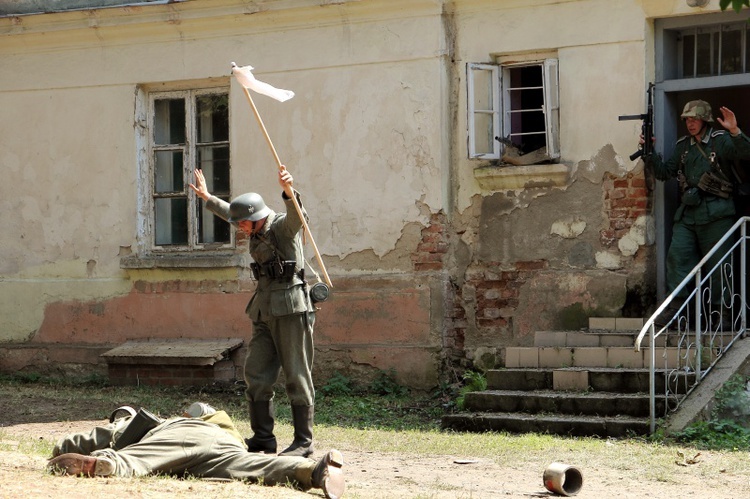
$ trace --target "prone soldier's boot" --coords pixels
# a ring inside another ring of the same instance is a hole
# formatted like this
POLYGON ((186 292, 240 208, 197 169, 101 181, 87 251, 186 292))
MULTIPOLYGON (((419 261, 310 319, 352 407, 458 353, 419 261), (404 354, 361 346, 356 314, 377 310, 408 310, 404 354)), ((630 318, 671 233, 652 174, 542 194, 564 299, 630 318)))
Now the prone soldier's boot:
POLYGON ((89 477, 98 476, 110 476, 114 474, 115 470, 115 464, 112 460, 105 457, 96 457, 74 453, 65 453, 48 460, 47 469, 56 474, 83 476, 89 477))
POLYGON ((291 445, 279 454, 281 456, 291 456, 308 457, 314 453, 312 434, 314 414, 314 406, 291 405, 294 430, 294 439, 291 445))
POLYGON ((342 469, 343 463, 343 457, 340 451, 332 449, 316 462, 310 460, 308 464, 303 465, 296 474, 297 476, 297 482, 302 490, 307 490, 311 488, 317 488, 322 489, 326 498, 331 499, 340 499, 343 495, 345 491, 345 479, 342 469))
POLYGON ((269 454, 275 454, 277 451, 277 443, 275 435, 273 434, 274 424, 274 410, 272 401, 251 401, 249 404, 251 427, 254 435, 250 438, 245 440, 249 452, 259 452, 269 454))

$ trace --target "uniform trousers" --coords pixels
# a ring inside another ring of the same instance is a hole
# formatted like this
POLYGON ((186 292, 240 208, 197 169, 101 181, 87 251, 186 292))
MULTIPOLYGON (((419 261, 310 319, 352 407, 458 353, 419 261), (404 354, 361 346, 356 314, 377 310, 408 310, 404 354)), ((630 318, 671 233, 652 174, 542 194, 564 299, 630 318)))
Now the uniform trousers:
POLYGON ((247 386, 246 397, 251 402, 261 402, 270 401, 273 397, 275 384, 282 368, 284 372, 286 392, 292 406, 310 406, 314 404, 315 394, 312 376, 312 369, 314 353, 313 339, 314 313, 299 313, 253 321, 253 334, 248 347, 248 354, 245 361, 244 374, 247 386))
MULTIPOLYGON (((687 224, 682 221, 676 222, 673 227, 673 235, 667 257, 667 284, 669 292, 673 291, 732 226, 736 220, 732 217, 726 217, 704 224, 687 224)), ((707 302, 715 306, 721 305, 722 297, 727 297, 730 283, 722 279, 723 271, 714 271, 711 281, 711 296, 707 302)), ((717 265, 733 241, 727 241, 721 248, 705 265, 703 276, 717 265)), ((689 291, 694 288, 690 286, 683 289, 678 295, 682 299, 687 298, 689 291)))
POLYGON ((118 450, 111 448, 111 443, 127 422, 126 418, 115 423, 95 428, 90 434, 74 434, 62 439, 53 451, 53 455, 72 452, 110 460, 115 463, 115 476, 132 477, 160 474, 259 481, 267 485, 295 483, 306 489, 311 487, 311 471, 315 464, 313 460, 300 457, 269 456, 264 454, 248 452, 243 442, 217 425, 196 418, 177 418, 167 420, 146 434, 140 441, 118 450))

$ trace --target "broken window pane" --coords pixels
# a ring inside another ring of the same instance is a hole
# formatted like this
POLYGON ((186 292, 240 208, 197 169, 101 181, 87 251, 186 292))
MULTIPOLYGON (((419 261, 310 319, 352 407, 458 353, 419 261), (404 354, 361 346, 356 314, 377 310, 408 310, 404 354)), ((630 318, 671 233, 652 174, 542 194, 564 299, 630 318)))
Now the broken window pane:
POLYGON ((202 95, 196 98, 197 114, 197 137, 199 143, 222 141, 226 141, 229 139, 228 116, 228 97, 225 93, 224 95, 202 95))

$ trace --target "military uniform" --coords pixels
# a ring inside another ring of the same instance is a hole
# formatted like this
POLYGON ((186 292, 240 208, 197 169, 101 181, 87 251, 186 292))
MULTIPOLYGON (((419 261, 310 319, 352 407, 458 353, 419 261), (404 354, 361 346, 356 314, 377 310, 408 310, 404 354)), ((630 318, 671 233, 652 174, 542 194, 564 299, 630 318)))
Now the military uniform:
POLYGON ((112 423, 95 427, 91 432, 72 434, 61 439, 53 449, 53 457, 69 453, 77 453, 106 459, 114 463, 113 475, 123 477, 144 476, 161 473, 176 475, 188 474, 199 477, 262 480, 267 484, 276 484, 299 480, 305 476, 297 470, 301 468, 311 469, 315 462, 307 458, 265 456, 247 452, 241 437, 224 410, 214 414, 198 418, 177 418, 167 419, 145 435, 140 441, 118 450, 113 449, 114 443, 130 421, 131 417, 121 418, 112 423))
MULTIPOLYGON (((701 177, 712 170, 711 158, 713 153, 720 169, 723 165, 728 169, 730 160, 750 158, 750 140, 743 132, 733 137, 725 130, 715 130, 708 125, 700 143, 691 136, 682 137, 677 141, 674 152, 668 161, 664 162, 659 155, 654 155, 649 159, 656 178, 662 180, 680 177, 680 171, 684 176, 681 203, 674 216, 673 235, 667 257, 667 285, 670 292, 674 290, 697 264, 726 233, 736 221, 735 203, 731 196, 725 198, 706 192, 698 187, 701 177)), ((707 268, 711 269, 717 264, 724 251, 719 253, 708 262, 707 268)), ((720 275, 715 274, 711 285, 720 290, 720 275)), ((720 293, 713 293, 712 302, 716 305, 720 300, 720 293)), ((682 290, 680 297, 685 299, 689 290, 682 290)), ((709 106, 707 121, 711 122, 709 106)), ((733 178, 725 173, 725 178, 733 178)))
POLYGON ((68 474, 95 476, 137 477, 158 474, 244 480, 271 485, 292 483, 303 490, 322 488, 326 498, 340 498, 346 486, 340 469, 344 460, 338 451, 332 450, 317 462, 307 458, 271 456, 247 452, 242 437, 225 411, 219 411, 196 418, 181 417, 164 420, 134 443, 117 450, 116 442, 134 418, 129 416, 95 428, 90 432, 72 434, 62 438, 53 449, 53 456, 48 465, 51 470, 68 474))
MULTIPOLYGON (((286 391, 291 405, 295 431, 294 444, 281 454, 306 456, 312 454, 312 429, 315 392, 312 379, 314 311, 304 276, 304 256, 301 235, 302 222, 291 199, 282 194, 288 212, 280 214, 270 210, 263 228, 249 238, 249 251, 254 261, 252 269, 257 281, 256 291, 245 310, 254 324, 243 373, 247 384, 246 394, 250 407, 251 424, 254 434, 248 441, 249 451, 276 452, 276 442, 274 434, 273 388, 283 368, 286 382, 286 391)), ((231 221, 230 204, 212 195, 205 204, 207 208, 221 218, 231 221)))

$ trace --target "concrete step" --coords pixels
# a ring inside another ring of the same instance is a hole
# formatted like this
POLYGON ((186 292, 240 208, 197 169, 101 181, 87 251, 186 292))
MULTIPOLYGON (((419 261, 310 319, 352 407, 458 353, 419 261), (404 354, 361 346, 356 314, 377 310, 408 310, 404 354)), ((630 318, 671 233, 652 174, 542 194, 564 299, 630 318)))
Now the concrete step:
POLYGON ((591 331, 603 331, 614 332, 633 331, 638 332, 643 326, 645 322, 644 318, 601 317, 590 317, 588 328, 591 331))
MULTIPOLYGON (((633 348, 639 331, 625 331, 621 332, 613 331, 537 331, 534 337, 534 347, 626 347, 633 348)), ((668 338, 671 344, 670 346, 676 346, 678 341, 676 335, 662 335, 656 338, 655 343, 658 347, 666 346, 668 338)), ((649 343, 648 336, 642 341, 642 346, 646 347, 649 343)))
MULTIPOLYGON (((551 390, 524 391, 516 390, 486 390, 466 394, 464 403, 466 410, 473 412, 542 413, 577 415, 611 416, 624 415, 635 417, 647 417, 649 413, 649 398, 647 394, 632 394, 600 392, 563 392, 551 390)), ((665 398, 661 395, 657 400, 657 413, 664 413, 665 403, 665 398)))
MULTIPOLYGON (((639 333, 639 331, 537 331, 534 336, 534 347, 627 347, 634 348, 636 339, 639 333)), ((669 334, 662 334, 656 337, 655 345, 660 348, 665 346, 674 347, 685 341, 682 336, 675 331, 670 331, 669 334)), ((716 344, 728 344, 734 336, 733 331, 722 332, 702 335, 702 344, 707 346, 711 340, 716 344)), ((641 348, 647 348, 650 343, 647 335, 641 342, 641 348)), ((695 343, 695 331, 690 331, 689 339, 695 343)))
MULTIPOLYGON (((649 370, 652 355, 645 341, 640 352, 634 349, 635 340, 643 325, 644 319, 590 318, 588 331, 542 331, 535 334, 533 347, 506 347, 505 352, 505 368, 487 371, 488 390, 467 393, 464 400, 466 412, 443 416, 443 428, 464 431, 481 431, 536 432, 578 436, 624 437, 649 434, 649 370)), ((687 363, 691 368, 695 366, 695 339, 681 339, 673 334, 657 338, 655 355, 656 407, 657 414, 663 414, 667 403, 665 386, 669 383, 671 392, 685 393, 694 380, 694 374, 683 368, 687 363)), ((704 348, 703 366, 716 355, 716 348, 704 348)))
MULTIPOLYGON (((631 347, 506 347, 505 368, 545 368, 592 367, 623 368, 628 369, 650 367, 650 357, 649 348, 636 351, 631 347)), ((662 369, 669 369, 680 368, 685 366, 685 354, 694 355, 694 349, 687 353, 684 348, 669 347, 656 349, 656 367, 662 369)), ((712 352, 704 350, 709 357, 712 352)), ((692 358, 689 365, 693 365, 692 358)))
POLYGON ((648 435, 650 428, 648 418, 639 418, 627 416, 605 417, 515 413, 463 413, 445 415, 442 419, 442 429, 451 429, 457 431, 482 432, 491 431, 504 431, 516 433, 526 433, 530 432, 577 436, 613 437, 617 438, 635 435, 648 435))
MULTIPOLYGON (((491 390, 567 390, 628 393, 649 393, 649 370, 644 368, 636 369, 606 368, 512 368, 506 369, 489 370, 486 374, 487 388, 491 390)), ((676 393, 685 393, 688 386, 692 385, 695 375, 691 373, 670 371, 671 392, 676 393)), ((666 370, 655 370, 656 393, 665 393, 666 370)))

